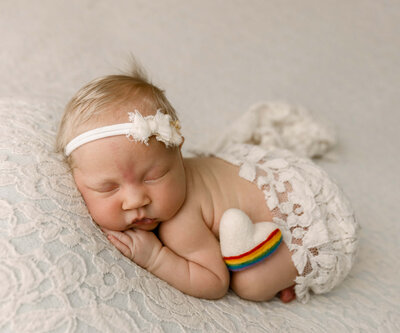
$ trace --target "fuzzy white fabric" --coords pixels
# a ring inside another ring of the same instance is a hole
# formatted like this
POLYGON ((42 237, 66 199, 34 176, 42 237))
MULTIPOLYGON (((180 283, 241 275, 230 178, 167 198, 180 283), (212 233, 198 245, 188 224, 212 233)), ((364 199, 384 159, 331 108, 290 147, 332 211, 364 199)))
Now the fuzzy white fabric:
POLYGON ((241 255, 253 249, 267 239, 267 238, 274 230, 278 229, 278 226, 270 222, 263 222, 259 221, 255 225, 244 212, 238 209, 231 208, 226 210, 222 216, 220 221, 219 232, 219 238, 222 255, 225 257, 236 256, 241 255))
POLYGON ((220 133, 214 136, 197 149, 217 153, 233 143, 245 143, 257 145, 263 148, 269 148, 274 147, 287 149, 298 155, 311 158, 316 157, 321 157, 327 153, 337 142, 335 133, 333 128, 315 119, 307 109, 303 107, 290 105, 282 102, 263 102, 255 105, 233 122, 222 129, 220 133))

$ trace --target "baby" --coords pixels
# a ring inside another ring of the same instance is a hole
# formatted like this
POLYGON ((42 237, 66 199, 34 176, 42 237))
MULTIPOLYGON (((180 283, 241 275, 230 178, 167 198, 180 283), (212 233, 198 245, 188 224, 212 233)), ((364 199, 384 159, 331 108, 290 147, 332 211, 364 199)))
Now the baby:
POLYGON ((149 82, 140 72, 136 71, 130 75, 112 75, 95 80, 79 90, 67 106, 57 135, 57 150, 64 153, 78 188, 94 221, 99 225, 113 245, 126 257, 184 293, 200 298, 217 299, 225 295, 229 287, 242 298, 257 301, 269 300, 279 293, 281 301, 288 302, 296 297, 303 302, 308 300, 310 290, 320 293, 329 291, 347 275, 353 263, 356 249, 356 225, 350 207, 337 188, 321 170, 309 161, 298 158, 286 151, 274 150, 266 151, 252 145, 234 145, 217 156, 182 157, 181 149, 184 141, 175 111, 161 90, 149 82), (245 269, 229 271, 220 247, 219 238, 220 222, 225 212, 236 207, 253 222, 275 222, 282 232, 283 240, 268 257, 245 269))

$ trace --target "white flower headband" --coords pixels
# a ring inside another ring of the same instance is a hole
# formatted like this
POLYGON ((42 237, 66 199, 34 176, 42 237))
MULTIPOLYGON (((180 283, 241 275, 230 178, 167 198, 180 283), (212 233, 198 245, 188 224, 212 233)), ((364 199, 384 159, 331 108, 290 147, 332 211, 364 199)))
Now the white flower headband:
POLYGON ((148 141, 151 136, 155 135, 157 140, 162 142, 167 146, 179 146, 182 142, 182 137, 180 133, 180 128, 179 121, 172 121, 170 115, 164 114, 158 108, 156 115, 143 117, 139 111, 135 109, 134 112, 128 112, 130 123, 124 123, 97 128, 86 132, 76 137, 67 144, 64 151, 65 155, 68 156, 77 148, 87 143, 103 138, 121 135, 126 135, 128 139, 132 138, 135 142, 142 142, 148 145, 148 141))

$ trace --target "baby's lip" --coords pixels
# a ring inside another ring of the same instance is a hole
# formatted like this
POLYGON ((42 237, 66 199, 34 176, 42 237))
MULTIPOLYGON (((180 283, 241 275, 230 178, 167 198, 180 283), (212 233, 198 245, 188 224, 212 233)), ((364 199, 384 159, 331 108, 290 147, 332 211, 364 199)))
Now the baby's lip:
POLYGON ((132 225, 134 226, 139 225, 145 225, 154 223, 156 220, 157 219, 146 218, 142 218, 140 219, 136 219, 132 221, 132 225))

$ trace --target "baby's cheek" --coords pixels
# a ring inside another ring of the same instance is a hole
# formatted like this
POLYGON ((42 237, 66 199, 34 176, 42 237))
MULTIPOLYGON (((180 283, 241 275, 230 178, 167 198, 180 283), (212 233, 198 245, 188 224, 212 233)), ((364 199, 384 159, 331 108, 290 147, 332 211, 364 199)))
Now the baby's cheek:
POLYGON ((177 213, 181 207, 185 199, 186 189, 183 185, 177 182, 175 182, 166 187, 162 193, 163 195, 162 201, 164 204, 165 208, 170 216, 171 217, 177 213))
POLYGON ((118 204, 114 201, 108 200, 97 200, 95 201, 87 202, 88 209, 90 214, 97 224, 104 227, 110 227, 109 223, 117 218, 116 217, 118 204))

